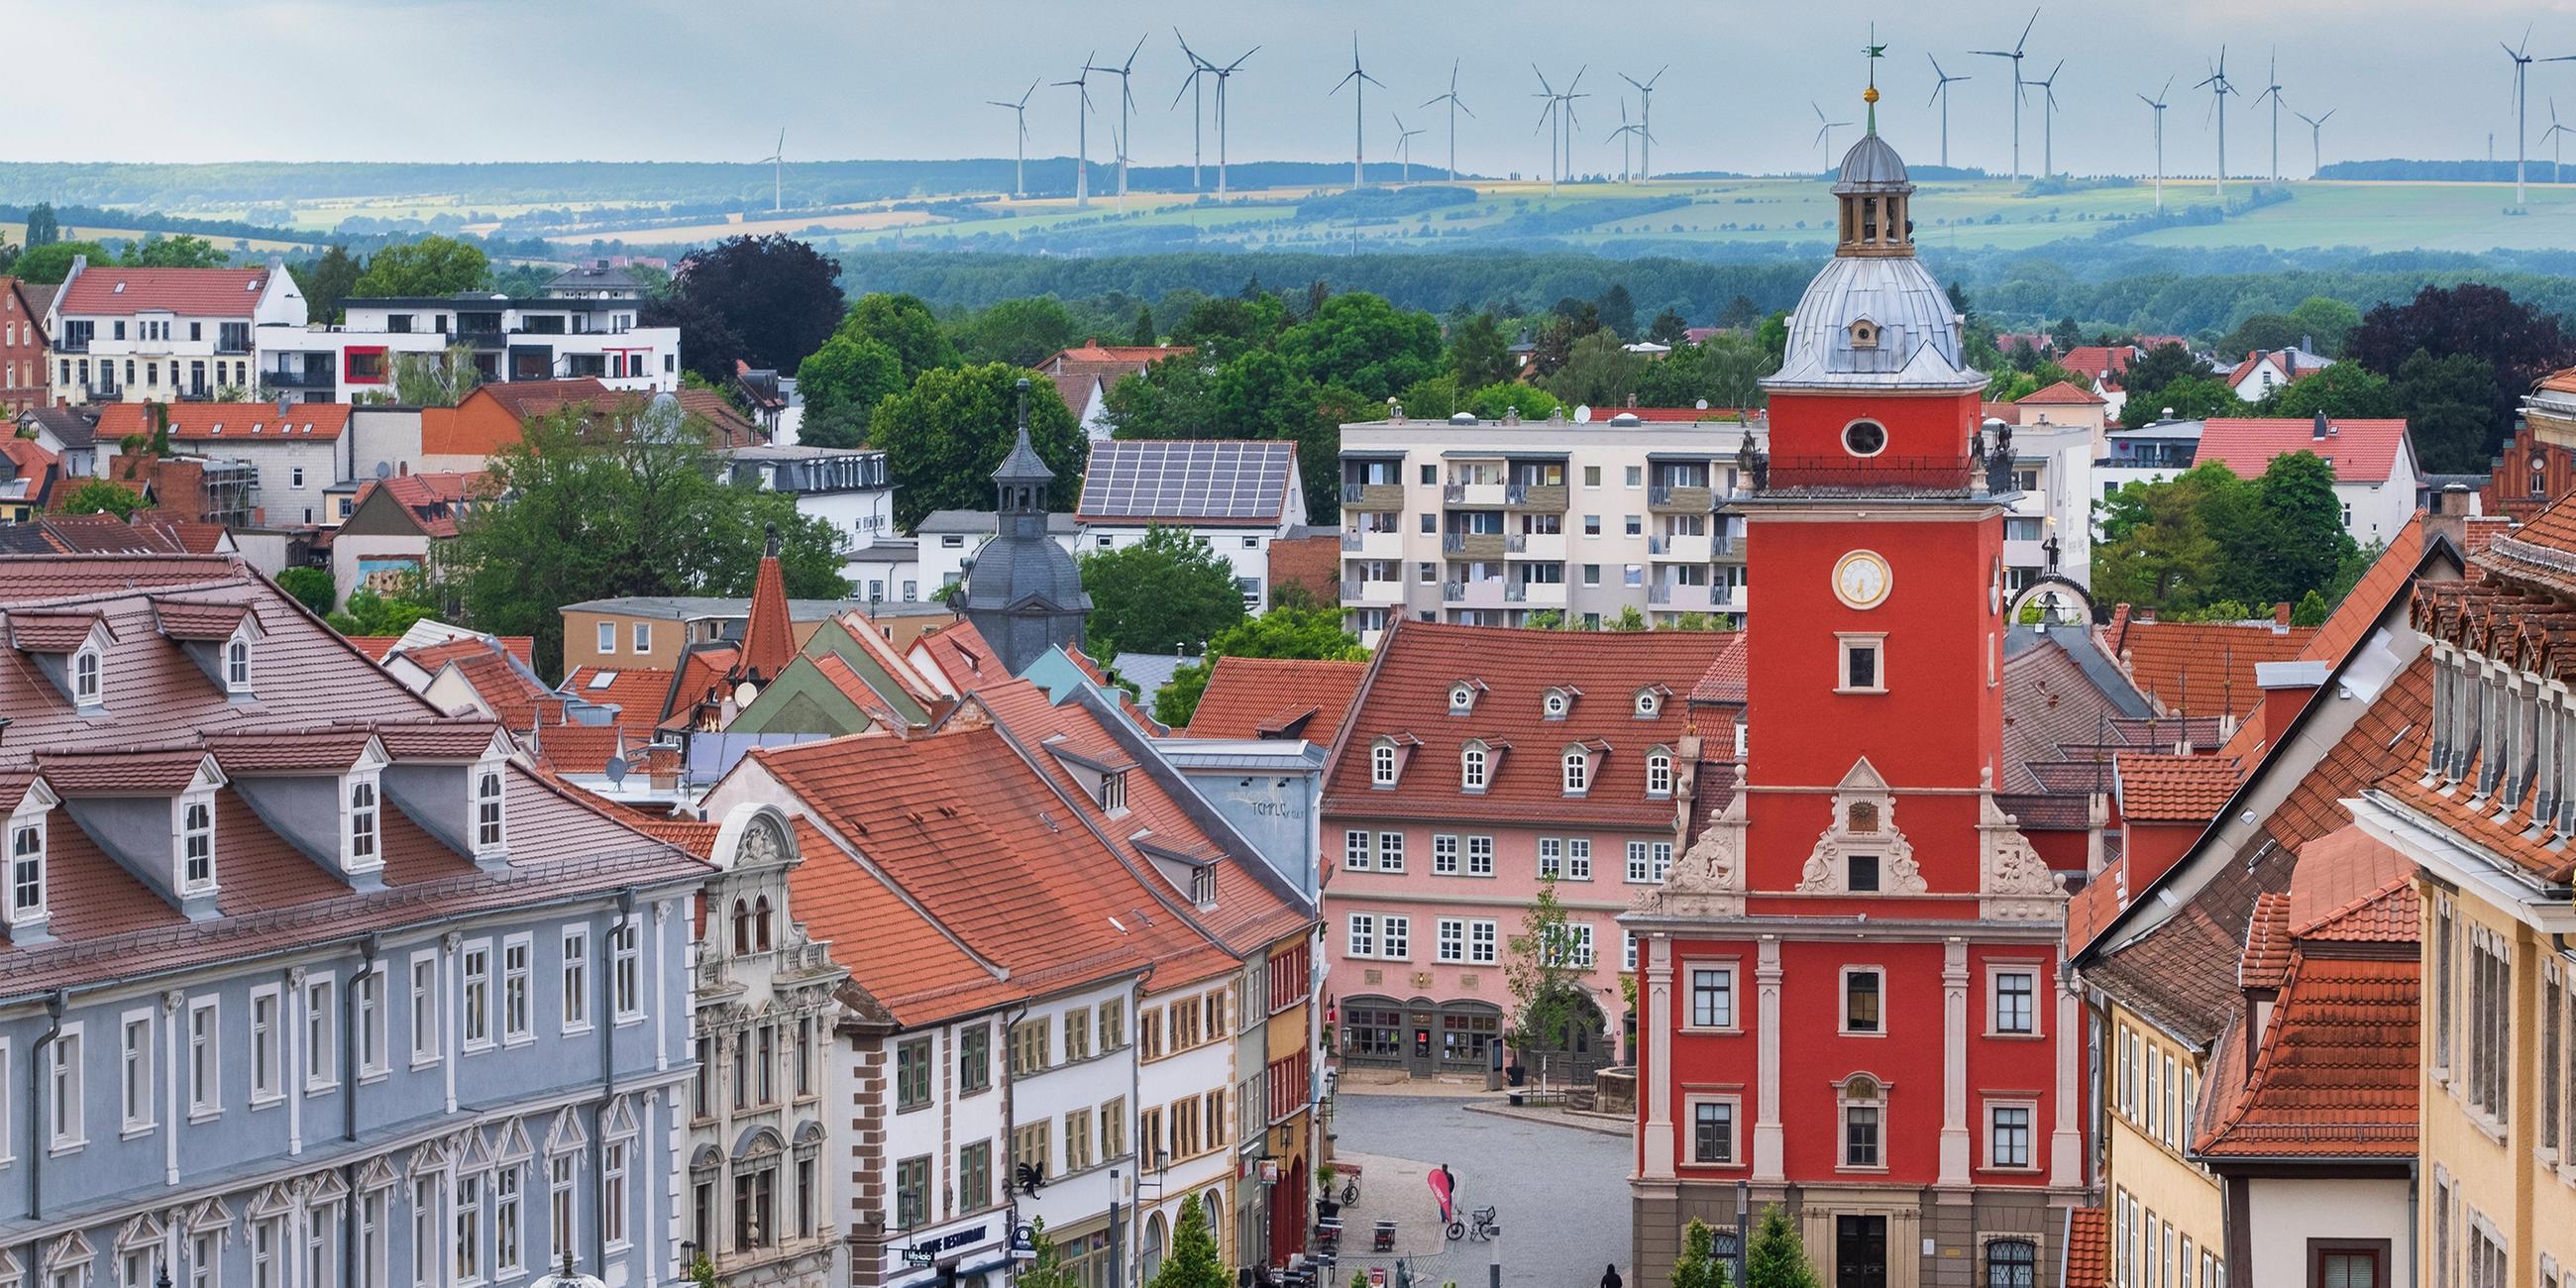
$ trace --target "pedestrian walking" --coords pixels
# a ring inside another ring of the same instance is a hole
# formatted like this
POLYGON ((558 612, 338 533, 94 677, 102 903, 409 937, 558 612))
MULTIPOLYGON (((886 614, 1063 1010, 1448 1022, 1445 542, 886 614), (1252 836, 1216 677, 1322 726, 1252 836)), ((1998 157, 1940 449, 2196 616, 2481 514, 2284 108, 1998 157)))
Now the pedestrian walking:
POLYGON ((1604 1274, 1601 1278, 1599 1288, 1622 1288, 1623 1282, 1614 1263, 1607 1265, 1604 1274))

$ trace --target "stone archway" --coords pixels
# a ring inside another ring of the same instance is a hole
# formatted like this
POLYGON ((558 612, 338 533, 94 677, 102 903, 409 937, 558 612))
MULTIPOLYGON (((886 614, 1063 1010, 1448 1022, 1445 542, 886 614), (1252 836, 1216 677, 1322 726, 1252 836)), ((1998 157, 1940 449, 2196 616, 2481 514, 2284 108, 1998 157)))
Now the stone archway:
POLYGON ((2088 588, 2062 574, 2050 573, 2034 579, 2012 597, 2005 607, 2005 621, 2010 624, 2020 625, 2026 607, 2035 604, 2040 605, 2047 625, 2088 626, 2094 622, 2095 605, 2088 588))

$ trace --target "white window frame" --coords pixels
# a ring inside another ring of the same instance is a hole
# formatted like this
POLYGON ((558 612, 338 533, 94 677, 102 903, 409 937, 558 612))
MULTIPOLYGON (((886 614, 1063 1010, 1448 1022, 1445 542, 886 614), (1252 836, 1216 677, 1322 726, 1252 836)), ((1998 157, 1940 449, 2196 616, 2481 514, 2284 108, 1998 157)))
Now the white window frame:
POLYGON ((179 813, 177 887, 182 897, 196 897, 212 893, 218 888, 216 863, 214 793, 210 790, 184 793, 176 800, 179 813), (202 842, 204 875, 194 875, 196 848, 202 842))
POLYGON ((49 917, 47 833, 44 817, 15 816, 11 820, 9 830, 10 860, 7 914, 7 923, 13 926, 43 921, 49 917), (30 847, 23 855, 18 848, 22 840, 32 841, 30 847))
POLYGON ((2039 1163, 2037 1102, 2029 1099, 1990 1099, 1984 1102, 1984 1138, 1982 1146, 1985 1169, 1999 1171, 2030 1172, 2038 1170, 2039 1163), (1999 1160, 1997 1147, 2002 1115, 2006 1112, 2017 1112, 2023 1115, 2021 1126, 2021 1162, 2007 1162, 1999 1160))
POLYGON ((1536 872, 1541 879, 1562 878, 1564 867, 1564 837, 1539 837, 1536 841, 1536 872))
POLYGON ((1659 747, 1649 751, 1646 760, 1646 794, 1649 799, 1669 799, 1674 792, 1674 761, 1671 752, 1659 747))
POLYGON ((1988 967, 1987 1006, 1987 1037, 2034 1039, 2043 1037, 2040 981, 2045 968, 2039 963, 1998 963, 1988 967), (2004 983, 2011 978, 2023 979, 2028 985, 2024 998, 2027 1010, 2025 1027, 2014 1029, 2004 1027, 2004 983))
POLYGON ((1888 973, 1883 966, 1874 964, 1854 964, 1842 967, 1838 973, 1837 1004, 1838 1035, 1848 1037, 1885 1038, 1890 1027, 1889 1022, 1888 973), (1875 976, 1877 982, 1878 1012, 1875 1029, 1863 1030, 1853 1028, 1849 1011, 1852 978, 1861 975, 1875 976))
POLYGON ((1460 869, 1460 841, 1456 834, 1436 833, 1431 836, 1432 873, 1436 875, 1457 875, 1460 869))
POLYGON ((1837 633, 1837 659, 1833 692, 1845 694, 1877 694, 1888 692, 1886 638, 1885 632, 1871 633, 1837 633), (1850 670, 1852 655, 1865 650, 1873 655, 1872 685, 1856 686, 1850 683, 1850 670))
POLYGON ((618 652, 616 624, 612 621, 601 621, 596 624, 595 651, 603 655, 614 655, 618 652))
POLYGON ((391 1069, 387 970, 384 961, 378 960, 352 978, 351 985, 356 991, 354 1000, 357 1012, 355 1039, 358 1043, 358 1064, 360 1080, 365 1081, 386 1075, 391 1069))
POLYGON ((1351 871, 1368 871, 1374 868, 1373 832, 1365 829, 1345 829, 1344 869, 1351 871))
POLYGON ((1442 917, 1436 921, 1435 961, 1454 965, 1464 963, 1466 958, 1466 923, 1464 918, 1442 917))
POLYGON ((1684 1149, 1687 1155, 1684 1166, 1708 1168, 1737 1168, 1747 1164, 1742 1138, 1741 1096, 1733 1094, 1691 1094, 1684 1097, 1684 1149), (1727 1108, 1726 1141, 1726 1158, 1717 1160, 1704 1159, 1699 1156, 1699 1110, 1702 1105, 1722 1105, 1727 1108))
POLYGON ((1592 839, 1587 837, 1567 837, 1565 841, 1565 880, 1589 882, 1593 879, 1592 860, 1592 839))
POLYGON ((15 1159, 10 1146, 15 1133, 4 1124, 12 1124, 17 1120, 9 1116, 12 1110, 12 1089, 14 1085, 11 1062, 11 1045, 7 1035, 0 1035, 0 1166, 8 1165, 15 1159))
POLYGON ((130 1138, 150 1133, 155 1128, 157 1097, 155 1072, 157 1061, 154 1012, 148 1007, 124 1011, 120 1017, 120 1082, 122 1118, 121 1137, 130 1138))
POLYGON ((652 649, 653 625, 648 621, 636 621, 631 624, 630 633, 630 652, 636 655, 648 655, 652 649))
POLYGON ((337 979, 329 972, 311 972, 304 981, 304 1090, 307 1095, 323 1094, 336 1089, 339 1083, 340 1045, 337 979))
POLYGON ((568 1036, 592 1031, 590 987, 587 979, 591 971, 590 936, 588 926, 574 925, 562 929, 559 951, 561 1032, 568 1036))
POLYGON ((104 705, 104 652, 92 643, 76 650, 67 667, 71 676, 75 706, 80 710, 89 711, 104 705))
POLYGON ((85 1029, 82 1021, 62 1021, 55 1037, 46 1050, 47 1063, 48 1133, 51 1155, 59 1156, 79 1151, 86 1143, 85 1029))
POLYGON ((188 1006, 187 1052, 189 1076, 188 1089, 191 1123, 202 1123, 219 1117, 223 1109, 220 996, 210 995, 190 999, 188 1006))
POLYGON ((629 1246, 627 1209, 630 1201, 630 1167, 635 1139, 630 1135, 621 1135, 604 1142, 601 1211, 602 1232, 608 1249, 617 1250, 629 1246))
POLYGON ((410 1064, 416 1069, 437 1063, 443 1056, 443 1028, 445 1017, 439 994, 439 962, 436 950, 422 950, 410 958, 409 1011, 410 1064))
POLYGON ((247 1017, 250 1105, 256 1109, 280 1103, 286 1096, 288 1038, 285 1031, 285 1001, 280 985, 268 984, 250 989, 247 1017))
POLYGON ((1378 834, 1377 871, 1399 873, 1404 872, 1406 864, 1405 845, 1405 834, 1400 831, 1383 831, 1378 834))
POLYGON ((457 1022, 461 1049, 469 1054, 491 1050, 496 1044, 495 1034, 497 1026, 494 1004, 495 963, 492 939, 466 940, 459 948, 457 1022))
POLYGON ((1480 743, 1471 743, 1461 751, 1461 791, 1479 793, 1487 790, 1490 780, 1491 755, 1487 745, 1480 743))
POLYGON ((642 1022, 644 1017, 642 1005, 641 950, 643 931, 639 917, 630 915, 620 918, 612 927, 610 937, 611 956, 612 1003, 615 1023, 622 1025, 642 1022))
POLYGON ((1473 877, 1492 877, 1495 873, 1495 844, 1492 835, 1471 835, 1466 838, 1466 860, 1465 875, 1473 877))
POLYGON ((1499 961, 1499 922, 1493 919, 1470 918, 1468 923, 1469 945, 1469 965, 1493 965, 1499 961))
POLYGON ((1373 787, 1391 787, 1397 784, 1399 773, 1399 758, 1395 747, 1391 741, 1382 740, 1371 746, 1371 782, 1373 787))
POLYGON ((508 830, 508 786, 505 772, 498 761, 478 762, 473 771, 474 791, 474 852, 479 858, 506 851, 508 830))
POLYGON ((1565 748, 1561 757, 1561 794, 1567 796, 1582 796, 1588 794, 1591 772, 1589 751, 1581 746, 1565 748))
POLYGON ((1376 931, 1377 919, 1374 913, 1353 912, 1346 916, 1345 956, 1355 959, 1374 959, 1378 956, 1376 931))
POLYGON ((253 691, 252 674, 252 647, 246 631, 237 631, 226 643, 224 653, 224 668, 225 686, 228 693, 244 695, 253 691))
POLYGON ((1837 1171, 1886 1172, 1889 1166, 1890 1142, 1887 1084, 1874 1075, 1856 1074, 1836 1088, 1837 1111, 1835 1121, 1837 1131, 1835 1167, 1837 1171), (1875 1162, 1853 1163, 1850 1149, 1850 1115, 1855 1108, 1874 1110, 1875 1135, 1874 1150, 1875 1162), (1850 1083, 1864 1077, 1874 1085, 1877 1095, 1868 1098, 1854 1099, 1849 1094, 1850 1083))
POLYGON ((381 820, 382 797, 379 779, 374 773, 352 773, 342 793, 344 825, 343 831, 344 861, 351 871, 373 870, 382 866, 381 820))
POLYGON ((519 933, 501 940, 499 1010, 501 1040, 505 1045, 518 1046, 533 1042, 535 1035, 533 976, 534 954, 532 933, 519 933))
POLYGON ((1742 1033, 1741 962, 1735 959, 1687 958, 1682 964, 1682 980, 1684 992, 1681 1028, 1687 1032, 1710 1033, 1742 1033), (1722 978, 1720 993, 1722 1011, 1712 1022, 1702 1022, 1700 1001, 1700 974, 1713 971, 1722 978))
POLYGON ((1381 914, 1379 920, 1379 934, 1380 956, 1382 960, 1410 962, 1410 916, 1406 914, 1381 914))

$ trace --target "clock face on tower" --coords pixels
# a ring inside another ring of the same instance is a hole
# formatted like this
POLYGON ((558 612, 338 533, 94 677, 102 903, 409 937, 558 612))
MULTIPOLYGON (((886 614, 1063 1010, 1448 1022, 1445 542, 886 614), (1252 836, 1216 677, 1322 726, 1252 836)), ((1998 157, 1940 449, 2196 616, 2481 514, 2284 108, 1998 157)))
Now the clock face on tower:
POLYGON ((1874 551, 1856 550, 1845 555, 1836 563, 1833 574, 1833 589, 1838 598, 1850 608, 1865 610, 1874 608, 1884 601, 1891 588, 1891 572, 1885 560, 1874 551))

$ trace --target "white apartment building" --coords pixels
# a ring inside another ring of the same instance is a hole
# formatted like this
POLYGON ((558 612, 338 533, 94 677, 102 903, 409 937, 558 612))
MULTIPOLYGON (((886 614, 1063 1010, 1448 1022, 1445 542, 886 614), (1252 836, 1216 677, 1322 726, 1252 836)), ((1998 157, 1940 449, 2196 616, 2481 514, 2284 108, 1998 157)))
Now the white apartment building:
POLYGON ((64 284, 47 315, 47 327, 53 339, 52 390, 54 400, 73 404, 124 401, 207 401, 229 391, 250 391, 257 362, 256 335, 261 328, 302 328, 307 318, 305 300, 278 260, 262 268, 226 269, 132 268, 113 265, 90 266, 86 256, 75 256, 64 284))
POLYGON ((1228 561, 1249 614, 1267 611, 1269 544, 1307 522, 1295 444, 1283 441, 1179 440, 1103 440, 1091 446, 1075 518, 1080 526, 1079 553, 1106 551, 1143 542, 1154 527, 1178 528, 1228 561))
MULTIPOLYGON (((2095 494, 2093 480, 2097 430, 2086 424, 2052 424, 2044 422, 2011 427, 2015 485, 2019 494, 2006 506, 2004 555, 2006 595, 2016 594, 2039 578, 2053 573, 2090 589, 2090 507, 2095 494)), ((1988 425, 1989 443, 1995 427, 1988 425)))
POLYGON ((259 382, 263 393, 313 401, 347 401, 392 394, 393 362, 404 355, 438 355, 457 345, 470 349, 481 377, 486 383, 592 377, 613 390, 655 392, 679 388, 680 345, 678 328, 640 325, 640 299, 615 297, 519 297, 463 291, 451 296, 353 298, 346 301, 343 325, 306 325, 300 305, 292 321, 262 322, 257 333, 259 382))
POLYGON ((1750 607, 1739 517, 1721 513, 1722 502, 1744 484, 1738 454, 1767 445, 1767 427, 1723 422, 1649 422, 1627 412, 1588 422, 1480 420, 1464 413, 1446 420, 1393 419, 1342 426, 1342 603, 1350 627, 1370 644, 1394 617, 1482 625, 1522 625, 1534 613, 1550 610, 1587 623, 1614 619, 1631 606, 1660 626, 1690 612, 1741 620, 1750 607))
POLYGON ((799 513, 825 521, 841 536, 844 550, 852 554, 843 572, 857 584, 869 580, 856 553, 893 535, 896 488, 888 476, 884 451, 873 449, 843 449, 798 445, 752 444, 731 449, 724 455, 732 481, 793 495, 799 513))

